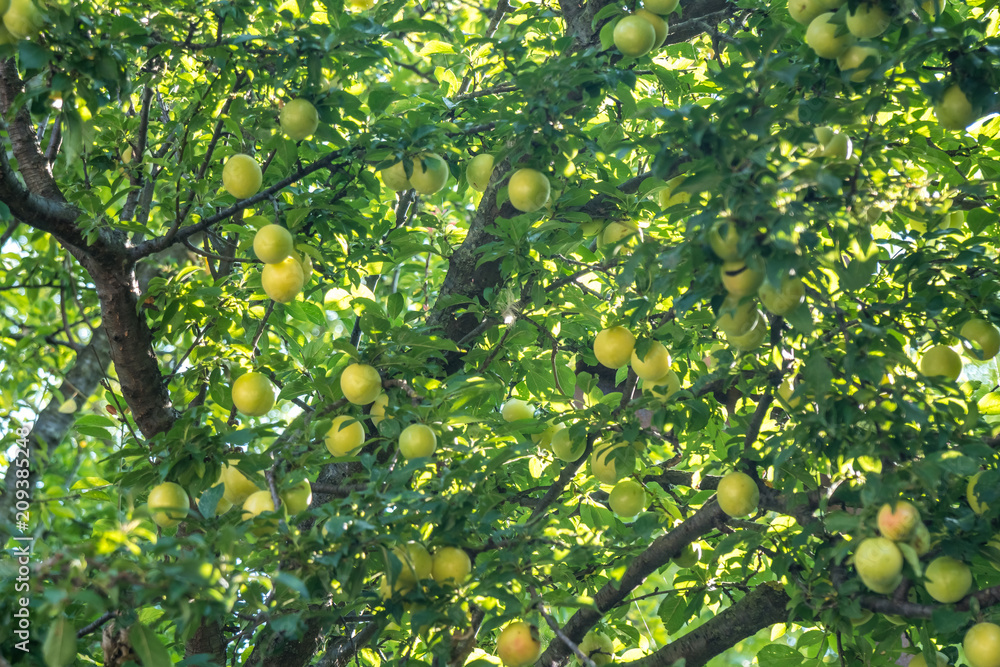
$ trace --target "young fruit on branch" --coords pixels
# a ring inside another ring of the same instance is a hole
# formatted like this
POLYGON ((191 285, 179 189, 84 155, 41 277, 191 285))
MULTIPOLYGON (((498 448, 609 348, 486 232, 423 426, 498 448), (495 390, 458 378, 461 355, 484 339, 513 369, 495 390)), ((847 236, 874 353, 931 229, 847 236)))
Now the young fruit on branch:
POLYGON ((429 457, 433 454, 436 448, 437 439, 433 429, 423 424, 412 424, 404 429, 399 436, 399 452, 406 459, 429 457))
POLYGON ((300 141, 308 138, 313 135, 318 127, 319 119, 317 109, 307 100, 298 98, 290 101, 282 107, 279 117, 281 129, 288 137, 296 141, 300 141))
POLYGON ((294 249, 294 241, 290 231, 276 224, 268 224, 258 230, 254 237, 253 245, 255 256, 266 264, 273 264, 280 263, 291 255, 294 249))
POLYGON ((760 492, 754 480, 747 474, 740 472, 733 472, 728 474, 720 480, 717 489, 717 500, 721 509, 729 516, 735 518, 747 516, 755 512, 759 502, 760 492))
POLYGON ((373 402, 382 390, 382 383, 378 371, 369 365, 355 363, 346 367, 341 375, 340 382, 341 389, 346 399, 354 405, 366 405, 373 402))
POLYGON ((616 369, 620 368, 629 362, 634 351, 635 337, 629 330, 621 326, 616 326, 600 331, 595 339, 593 349, 598 362, 609 368, 616 369))
POLYGON ((903 556, 899 549, 893 541, 882 537, 871 537, 863 540, 855 550, 854 559, 854 565, 863 583, 871 590, 877 593, 886 594, 893 592, 899 585, 902 579, 903 556))
POLYGON ((917 508, 907 501, 898 501, 894 504, 884 504, 880 509, 877 516, 877 523, 880 534, 885 538, 895 541, 907 541, 912 538, 922 519, 917 508))
POLYGON ((245 199, 258 192, 262 184, 262 172, 260 166, 253 157, 245 154, 235 154, 226 161, 223 170, 223 186, 232 196, 239 200, 245 199))
POLYGON ((154 487, 150 492, 147 499, 147 505, 151 513, 152 520, 160 527, 167 528, 175 526, 186 517, 189 511, 189 498, 185 490, 178 484, 171 482, 164 482, 154 487))
POLYGON ((535 663, 541 655, 542 649, 537 627, 521 621, 511 623, 504 628, 497 640, 497 655, 506 667, 526 667, 535 663))
POLYGON ((267 376, 258 372, 248 372, 236 379, 231 388, 231 396, 234 405, 239 412, 248 416, 263 416, 272 409, 275 403, 275 396, 273 386, 267 376))
POLYGON ((364 428, 360 421, 349 415, 342 415, 335 417, 331 426, 325 436, 325 444, 328 450, 332 455, 337 457, 352 456, 358 452, 364 444, 365 436, 364 428))
POLYGON ((646 498, 645 491, 640 483, 631 479, 625 479, 617 483, 609 494, 609 507, 619 518, 628 519, 633 517, 646 508, 646 498))
POLYGON ((545 206, 549 199, 550 193, 550 185, 546 176, 537 170, 526 168, 522 168, 513 173, 508 182, 508 199, 514 208, 524 213, 531 213, 545 206))
POLYGON ((269 298, 279 303, 291 303, 302 290, 305 284, 305 276, 302 263, 293 253, 280 262, 272 264, 265 264, 261 273, 261 281, 263 289, 269 298))

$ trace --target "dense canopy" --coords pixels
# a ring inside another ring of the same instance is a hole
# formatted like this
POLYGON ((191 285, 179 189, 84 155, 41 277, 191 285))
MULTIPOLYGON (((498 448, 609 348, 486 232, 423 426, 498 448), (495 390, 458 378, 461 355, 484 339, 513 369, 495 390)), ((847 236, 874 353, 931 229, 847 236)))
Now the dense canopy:
POLYGON ((0 664, 209 665, 582 665, 795 667, 930 664, 1000 667, 1000 416, 998 223, 1000 10, 995 2, 793 0, 768 6, 750 0, 479 2, 446 0, 92 2, 9 0, 0 31, 0 415, 4 421, 0 535, 11 557, 1 561, 0 664))

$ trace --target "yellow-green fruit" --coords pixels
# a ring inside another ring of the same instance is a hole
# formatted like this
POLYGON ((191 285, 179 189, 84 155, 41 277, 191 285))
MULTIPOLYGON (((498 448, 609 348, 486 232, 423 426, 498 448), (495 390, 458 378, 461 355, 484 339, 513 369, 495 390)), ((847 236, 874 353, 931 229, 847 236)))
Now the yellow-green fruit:
MULTIPOLYGON (((262 490, 251 494, 243 503, 242 520, 252 520, 263 513, 276 511, 270 491, 266 490, 262 490)), ((262 536, 272 532, 276 529, 278 524, 276 520, 269 520, 252 529, 255 535, 262 536)))
POLYGON ((342 373, 340 380, 340 387, 346 399, 354 405, 366 405, 373 402, 383 389, 379 372, 370 365, 354 363, 346 367, 342 373))
POLYGON ((542 448, 551 451, 552 447, 552 440, 555 433, 566 428, 565 423, 555 423, 541 433, 531 435, 532 440, 542 448))
POLYGON ((782 279, 779 288, 766 281, 759 287, 758 294, 761 302, 767 310, 776 315, 783 316, 790 312, 804 301, 805 293, 805 286, 798 277, 787 276, 782 279))
POLYGON ((853 144, 850 138, 844 133, 835 133, 823 147, 822 156, 829 159, 836 160, 840 160, 849 159, 853 152, 853 144))
POLYGON ((616 222, 610 222, 602 231, 599 240, 599 245, 603 247, 616 244, 637 232, 638 228, 628 223, 616 222))
POLYGON ((758 348, 768 336, 768 323, 765 316, 758 310, 752 327, 747 332, 737 335, 726 335, 727 342, 741 352, 749 352, 758 348))
POLYGON ((1000 331, 990 323, 980 318, 973 318, 965 323, 960 330, 960 335, 966 339, 965 348, 970 357, 979 361, 991 360, 1000 350, 1000 331))
POLYGON ((645 491, 640 483, 631 479, 625 479, 617 483, 609 494, 609 507, 619 518, 630 518, 635 516, 645 508, 646 504, 645 491))
POLYGON ((851 72, 849 79, 853 82, 858 83, 866 80, 874 70, 874 66, 880 63, 880 55, 878 49, 870 46, 852 45, 837 58, 838 69, 843 72, 851 72), (872 57, 873 66, 862 67, 872 57))
POLYGON ((299 98, 289 101, 281 110, 279 118, 282 131, 290 138, 296 141, 301 141, 313 135, 318 127, 319 121, 318 113, 315 107, 307 100, 299 98))
POLYGON ((657 384, 648 383, 644 381, 643 390, 648 392, 654 397, 660 400, 667 400, 681 389, 680 379, 676 372, 669 370, 666 376, 660 380, 657 384))
POLYGON ((658 341, 653 341, 646 351, 644 356, 641 360, 634 349, 631 355, 631 366, 636 375, 642 380, 657 384, 664 380, 670 370, 671 358, 669 353, 663 344, 658 341))
POLYGON ((928 593, 939 602, 947 604, 957 602, 966 596, 972 587, 972 576, 971 571, 967 565, 951 557, 941 556, 932 561, 927 567, 924 574, 927 579, 925 586, 928 593))
POLYGON ((657 196, 658 202, 661 209, 665 209, 680 204, 688 203, 691 198, 691 192, 686 191, 676 192, 687 176, 681 175, 667 181, 665 186, 659 189, 657 196))
POLYGON ((721 268, 721 275, 723 286, 730 295, 740 297, 749 296, 755 294, 763 282, 765 276, 763 272, 751 268, 742 260, 724 262, 721 268))
POLYGON ((644 18, 653 26, 656 37, 652 48, 658 48, 665 42, 669 27, 667 22, 658 15, 646 9, 639 8, 635 11, 635 15, 644 18))
POLYGON ((635 337, 629 330, 621 326, 616 326, 601 331, 596 337, 594 343, 594 353, 599 363, 609 368, 616 369, 620 368, 629 362, 634 351, 635 337))
POLYGON ((845 21, 848 29, 852 35, 861 39, 870 39, 880 35, 891 25, 891 17, 878 3, 860 4, 853 13, 849 12, 845 21))
POLYGON ((587 656, 593 664, 599 667, 609 664, 614 657, 613 642, 608 636, 595 630, 591 630, 578 645, 580 652, 587 656))
POLYGON ((709 244, 713 252, 721 259, 727 262, 736 261, 740 259, 740 254, 739 247, 741 238, 735 224, 731 221, 723 220, 719 220, 713 226, 708 235, 709 244))
POLYGON ((325 444, 329 452, 334 456, 338 457, 351 456, 358 452, 364 444, 365 436, 363 425, 354 417, 347 415, 341 415, 334 418, 332 424, 325 437, 325 444))
POLYGON ((835 59, 841 55, 852 44, 852 36, 846 31, 842 34, 838 34, 844 26, 830 22, 834 16, 834 12, 826 12, 818 16, 811 21, 806 31, 806 42, 820 58, 835 59))
POLYGON ((921 358, 919 365, 921 373, 929 377, 941 377, 947 380, 953 381, 957 379, 961 373, 963 364, 959 355, 946 345, 935 345, 928 349, 921 358))
POLYGON ((467 166, 466 175, 469 184, 475 191, 484 192, 489 183, 492 175, 495 160, 491 154, 481 154, 474 157, 467 166))
POLYGON ((175 526, 187 516, 190 504, 188 495, 180 485, 170 482, 164 482, 154 487, 149 493, 147 503, 153 521, 160 527, 167 528, 175 526))
POLYGON ((508 182, 508 198, 512 206, 519 211, 526 213, 533 212, 545 206, 549 199, 550 193, 550 185, 547 177, 539 171, 528 168, 522 168, 513 173, 508 182))
POLYGON ((432 153, 425 153, 413 158, 413 170, 409 180, 412 187, 420 193, 426 195, 431 195, 441 190, 445 185, 450 175, 447 163, 439 155, 432 153))
POLYGON ((934 107, 934 112, 938 121, 944 128, 954 131, 961 131, 968 127, 978 117, 970 102, 958 84, 953 84, 945 92, 942 97, 934 107))
POLYGON ((928 527, 922 522, 920 522, 914 532, 908 543, 909 543, 919 557, 925 555, 930 551, 932 544, 932 540, 928 527))
POLYGON ((289 256, 280 262, 273 264, 265 264, 261 273, 261 281, 263 289, 269 298, 279 303, 290 303, 302 290, 305 284, 305 277, 302 264, 297 257, 289 256))
MULTIPOLYGON (((918 654, 909 662, 909 667, 928 667, 926 660, 923 654, 918 654)), ((940 652, 936 652, 935 663, 935 667, 948 667, 949 663, 946 655, 940 652)))
POLYGON ((384 169, 379 172, 386 186, 395 191, 404 191, 413 188, 408 177, 406 176, 404 164, 400 161, 384 169))
POLYGON ((378 426, 386 417, 386 409, 388 405, 388 396, 384 393, 380 393, 375 399, 370 408, 369 413, 371 419, 374 425, 378 426))
POLYGON ((506 667, 526 667, 535 663, 541 655, 542 647, 536 626, 519 621, 513 622, 506 626, 497 639, 497 655, 506 667))
POLYGON ((260 166, 253 157, 245 154, 235 154, 226 161, 223 170, 223 186, 235 199, 245 199, 257 193, 262 184, 262 172, 260 166))
POLYGON ((988 510, 988 505, 980 501, 978 496, 975 492, 975 487, 977 482, 983 473, 980 471, 969 479, 967 486, 966 496, 970 506, 977 515, 981 515, 988 510))
POLYGON ((501 414, 504 420, 508 422, 530 419, 534 419, 534 409, 531 405, 524 401, 516 398, 511 398, 502 405, 501 414))
POLYGON ((467 581, 471 573, 472 567, 471 559, 463 549, 452 547, 443 547, 434 552, 432 566, 432 576, 437 583, 450 586, 460 586, 467 581))
POLYGON ((894 541, 908 541, 913 535, 921 521, 920 513, 914 505, 905 501, 897 501, 894 505, 887 503, 882 506, 877 515, 877 523, 881 536, 894 541))
POLYGON ((975 625, 967 631, 963 641, 963 646, 967 660, 972 667, 1000 667, 1000 627, 995 624, 984 622, 975 625))
POLYGON ((436 435, 431 428, 423 424, 412 424, 403 430, 399 437, 399 450, 403 457, 407 459, 428 457, 432 455, 436 448, 437 440, 436 435))
MULTIPOLYGON (((131 145, 128 145, 121 153, 121 162, 126 165, 128 165, 132 162, 133 156, 133 149, 131 145)), ((1 1, 0 5, 2 5, 1 1)))
POLYGON ((310 506, 312 499, 311 483, 308 480, 304 480, 295 486, 283 492, 280 497, 284 508, 289 515, 295 515, 304 511, 310 506))
POLYGON ((243 414, 250 416, 263 416, 273 408, 275 401, 275 396, 273 386, 270 381, 264 374, 256 372, 249 372, 236 379, 232 385, 231 394, 233 403, 237 410, 243 414))
POLYGON ((32 38, 40 31, 43 24, 43 17, 32 0, 11 0, 9 6, 3 14, 3 24, 7 31, 15 38, 20 40, 32 38))
POLYGON ((671 560, 679 567, 683 569, 689 569, 699 562, 701 555, 701 546, 696 547, 694 544, 689 543, 684 548, 679 555, 671 560))
POLYGON ((874 592, 886 594, 892 592, 900 583, 904 557, 894 541, 881 537, 871 537, 862 540, 854 552, 854 565, 864 584, 874 592))
POLYGON ((730 517, 737 518, 747 516, 755 512, 759 503, 760 493, 756 483, 749 475, 741 472, 733 472, 728 474, 719 481, 717 491, 717 500, 720 507, 730 517))
POLYGON ((266 264, 273 264, 281 262, 290 256, 294 249, 294 242, 291 234, 287 229, 276 224, 270 224, 261 228, 256 232, 253 243, 254 252, 259 259, 266 264))
POLYGON ((788 10, 791 17, 800 24, 808 26, 811 22, 815 18, 828 10, 817 0, 788 0, 788 10))
POLYGON ((717 325, 722 332, 729 336, 737 336, 747 333, 756 326, 759 318, 759 312, 754 301, 730 295, 725 298, 719 310, 717 325))
POLYGON ((228 501, 233 505, 242 505, 248 496, 257 491, 258 487, 241 472, 236 468, 237 459, 232 459, 229 463, 223 465, 221 473, 221 478, 224 485, 224 499, 228 501))
POLYGON ((675 11, 679 3, 679 0, 643 0, 642 4, 644 8, 652 12, 661 16, 665 16, 670 14, 675 11))
POLYGON ((604 445, 595 447, 590 458, 590 467, 592 475, 602 483, 610 485, 616 484, 621 479, 633 473, 635 465, 635 458, 631 454, 629 445, 622 445, 604 445))
POLYGON ((586 449, 586 440, 575 440, 570 437, 569 428, 564 428, 554 433, 551 442, 553 455, 558 459, 567 462, 573 462, 579 459, 583 454, 586 449))
POLYGON ((644 18, 633 14, 622 18, 615 26, 613 33, 613 42, 622 54, 633 57, 639 57, 649 52, 653 47, 656 41, 656 32, 652 24, 644 18))
POLYGON ((413 585, 417 582, 432 577, 433 559, 425 547, 421 543, 411 541, 406 544, 393 549, 392 554, 400 562, 401 570, 397 580, 397 584, 413 585))

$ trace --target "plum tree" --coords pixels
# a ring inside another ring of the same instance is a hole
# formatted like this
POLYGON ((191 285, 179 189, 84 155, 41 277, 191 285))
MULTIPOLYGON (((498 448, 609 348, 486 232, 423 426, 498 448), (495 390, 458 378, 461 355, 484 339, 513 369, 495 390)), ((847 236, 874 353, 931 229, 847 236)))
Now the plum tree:
MULTIPOLYGON (((575 646, 597 660, 659 664, 894 664, 922 647, 956 658, 972 624, 995 621, 997 419, 996 318, 1000 316, 996 93, 1000 88, 1000 32, 990 3, 790 2, 783 6, 703 0, 615 3, 402 2, 64 3, 9 3, 0 32, 0 142, 0 414, 5 419, 0 531, 8 548, 30 543, 31 624, 52 637, 40 651, 6 651, 28 667, 50 664, 242 664, 259 666, 494 663, 503 628, 517 621, 540 628, 528 646, 544 665, 572 665, 575 646), (149 492, 169 480, 190 498, 181 522, 157 507, 149 492), (253 494, 279 509, 242 520, 253 494), (266 376, 242 395, 245 370, 266 376), (407 558, 422 570, 399 581, 407 558)), ((976 631, 965 663, 994 659, 976 631)), ((0 600, 0 617, 18 619, 20 593, 0 600)))

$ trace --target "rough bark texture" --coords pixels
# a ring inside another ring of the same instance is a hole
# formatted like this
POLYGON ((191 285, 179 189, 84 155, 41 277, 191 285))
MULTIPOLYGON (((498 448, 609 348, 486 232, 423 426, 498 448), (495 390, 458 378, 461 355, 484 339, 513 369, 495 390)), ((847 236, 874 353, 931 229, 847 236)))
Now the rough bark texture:
MULTIPOLYGON (((451 256, 447 272, 434 307, 428 318, 428 324, 441 328, 444 336, 456 342, 461 341, 480 324, 480 318, 471 313, 463 312, 465 299, 475 302, 481 302, 487 289, 498 287, 501 280, 499 260, 494 260, 478 265, 482 247, 498 240, 489 230, 499 216, 512 217, 518 213, 508 201, 500 208, 496 202, 497 190, 507 182, 494 182, 487 186, 465 239, 451 256)), ((510 168, 507 160, 495 166, 494 172, 503 173, 510 168)))
POLYGON ((636 661, 621 664, 633 667, 669 667, 683 658, 685 667, 702 667, 711 659, 748 637, 769 626, 786 620, 789 612, 785 609, 791 600, 778 583, 768 582, 755 587, 748 595, 701 626, 651 655, 636 661))

